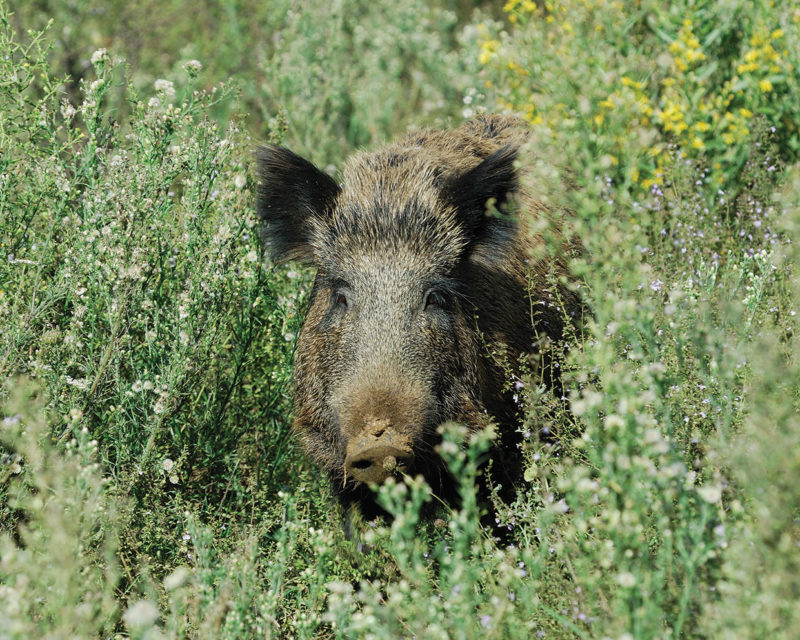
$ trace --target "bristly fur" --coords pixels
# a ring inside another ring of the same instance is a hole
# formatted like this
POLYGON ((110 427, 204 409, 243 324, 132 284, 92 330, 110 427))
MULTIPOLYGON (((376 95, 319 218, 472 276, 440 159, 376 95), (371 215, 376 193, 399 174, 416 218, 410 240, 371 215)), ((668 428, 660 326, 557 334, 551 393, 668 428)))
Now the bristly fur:
POLYGON ((330 475, 344 503, 358 502, 367 514, 375 511, 370 492, 344 472, 348 443, 366 433, 367 425, 384 424, 413 447, 412 473, 422 473, 437 493, 451 499, 455 485, 435 452, 438 425, 450 419, 475 428, 494 420, 502 434, 493 453, 506 477, 501 480, 507 487, 518 475, 516 408, 504 389, 507 373, 487 352, 504 353, 512 365, 537 347, 542 335, 559 341, 564 329, 563 311, 553 302, 558 298, 574 314, 580 303, 558 277, 566 274, 564 256, 533 260, 530 248, 542 240, 528 232, 524 223, 486 211, 490 201, 500 208, 517 201, 531 217, 550 215, 530 194, 520 193, 516 164, 518 152, 530 133, 524 120, 501 116, 481 116, 452 131, 421 130, 376 151, 356 153, 346 164, 341 187, 311 164, 283 148, 266 146, 258 155, 261 179, 258 195, 262 234, 273 260, 306 259, 318 270, 296 354, 295 430, 309 455, 330 475))

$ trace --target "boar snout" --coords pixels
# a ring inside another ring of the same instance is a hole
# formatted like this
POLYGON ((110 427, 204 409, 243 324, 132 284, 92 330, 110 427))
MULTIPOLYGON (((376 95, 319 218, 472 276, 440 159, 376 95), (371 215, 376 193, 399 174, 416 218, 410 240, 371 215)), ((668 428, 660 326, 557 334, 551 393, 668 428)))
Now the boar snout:
POLYGON ((399 433, 385 420, 372 420, 361 433, 350 439, 347 446, 347 453, 344 465, 345 477, 353 479, 359 482, 380 484, 391 474, 407 470, 413 461, 413 452, 409 438, 399 433))

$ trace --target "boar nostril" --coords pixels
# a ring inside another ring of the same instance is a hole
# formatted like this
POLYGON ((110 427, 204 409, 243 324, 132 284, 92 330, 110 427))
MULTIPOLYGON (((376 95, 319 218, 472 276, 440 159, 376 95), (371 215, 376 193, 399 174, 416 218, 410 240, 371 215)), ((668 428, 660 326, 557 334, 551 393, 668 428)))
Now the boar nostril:
POLYGON ((402 470, 410 465, 413 457, 410 451, 390 446, 378 445, 355 451, 348 455, 345 461, 345 474, 358 482, 381 484, 393 472, 402 470))

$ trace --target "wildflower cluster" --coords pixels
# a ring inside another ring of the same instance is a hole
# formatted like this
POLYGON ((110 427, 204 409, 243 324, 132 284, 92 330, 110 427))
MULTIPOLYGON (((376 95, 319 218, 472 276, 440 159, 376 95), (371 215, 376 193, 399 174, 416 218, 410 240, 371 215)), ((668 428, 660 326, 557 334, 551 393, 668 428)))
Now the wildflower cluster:
POLYGON ((521 113, 532 122, 546 125, 556 137, 577 128, 590 127, 598 152, 617 168, 621 178, 647 188, 662 182, 670 145, 676 145, 686 157, 707 163, 717 184, 727 189, 738 177, 747 158, 754 123, 761 117, 775 127, 782 153, 795 154, 798 147, 798 107, 789 97, 798 79, 798 21, 795 16, 777 25, 775 12, 764 6, 749 11, 749 3, 707 11, 689 3, 680 10, 655 3, 643 3, 578 0, 560 3, 510 2, 504 8, 514 29, 501 32, 500 26, 486 23, 479 42, 479 58, 487 88, 493 89, 493 100, 500 109, 521 113), (595 63, 620 41, 629 42, 621 59, 617 53, 613 68, 600 70, 595 63), (576 47, 595 52, 578 67, 562 68, 563 60, 581 60, 576 47), (623 25, 632 25, 630 31, 622 32, 623 25), (676 15, 684 16, 676 25, 676 15))

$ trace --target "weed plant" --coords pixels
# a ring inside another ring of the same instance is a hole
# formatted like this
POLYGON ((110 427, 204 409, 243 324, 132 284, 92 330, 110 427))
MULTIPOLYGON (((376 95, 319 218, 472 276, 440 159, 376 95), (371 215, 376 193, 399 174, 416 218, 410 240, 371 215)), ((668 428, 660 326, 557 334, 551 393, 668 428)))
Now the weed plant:
POLYGON ((0 4, 0 513, 0 638, 612 638, 793 638, 800 623, 800 538, 797 310, 800 175, 796 167, 800 8, 780 2, 507 2, 502 21, 446 5, 353 2, 317 8, 289 3, 211 3, 192 18, 178 4, 42 3, 34 10, 0 4), (327 484, 295 449, 290 431, 291 359, 311 276, 297 265, 279 269, 263 262, 254 218, 252 150, 257 141, 287 142, 324 166, 413 126, 468 117, 479 110, 519 112, 531 121, 534 137, 525 157, 527 186, 568 215, 569 227, 587 250, 572 266, 592 312, 562 367, 567 410, 529 375, 514 381, 526 469, 513 503, 494 505, 508 538, 500 544, 483 528, 473 486, 493 434, 445 424, 441 452, 461 482, 462 507, 421 522, 420 505, 434 499, 419 478, 390 481, 379 492, 392 520, 365 523, 359 541, 346 541, 327 484), (174 20, 149 25, 147 7, 174 20), (218 34, 214 47, 192 33, 218 34))

